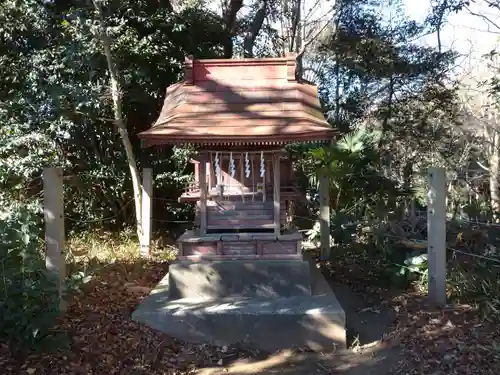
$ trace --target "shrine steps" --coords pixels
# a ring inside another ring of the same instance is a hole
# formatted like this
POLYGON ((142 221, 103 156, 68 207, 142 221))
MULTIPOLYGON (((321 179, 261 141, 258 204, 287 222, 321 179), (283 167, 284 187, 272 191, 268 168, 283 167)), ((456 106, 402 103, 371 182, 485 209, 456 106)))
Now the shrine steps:
POLYGON ((345 326, 345 313, 325 280, 313 262, 302 261, 252 260, 191 263, 184 261, 171 264, 170 272, 132 314, 132 319, 172 336, 189 342, 225 345, 240 343, 263 350, 274 350, 298 347, 308 347, 313 350, 324 352, 345 348, 346 343, 345 326))

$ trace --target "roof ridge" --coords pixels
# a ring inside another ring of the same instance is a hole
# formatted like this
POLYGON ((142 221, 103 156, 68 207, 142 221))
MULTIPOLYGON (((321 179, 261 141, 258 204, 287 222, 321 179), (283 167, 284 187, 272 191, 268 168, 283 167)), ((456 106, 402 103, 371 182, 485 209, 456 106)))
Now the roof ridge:
POLYGON ((185 60, 185 81, 174 85, 167 90, 162 109, 158 118, 150 129, 140 133, 139 137, 148 145, 169 143, 178 144, 196 144, 204 143, 219 144, 268 144, 276 142, 283 144, 294 142, 323 141, 331 140, 337 132, 325 120, 316 85, 296 80, 295 74, 296 64, 296 54, 290 54, 286 57, 261 59, 196 60, 190 57, 185 60))
MULTIPOLYGON (((283 57, 263 58, 250 58, 228 59, 195 59, 192 54, 185 57, 184 66, 184 83, 188 85, 193 85, 202 77, 206 80, 207 76, 210 76, 216 68, 223 69, 248 67, 245 71, 249 72, 251 67, 270 67, 262 72, 262 76, 257 78, 260 80, 265 76, 265 73, 278 74, 282 71, 278 70, 270 70, 272 66, 279 67, 287 67, 282 77, 273 77, 273 79, 281 79, 285 81, 292 82, 296 82, 296 62, 297 54, 292 52, 283 57)), ((235 78, 236 82, 240 79, 245 79, 244 75, 239 74, 235 78)))

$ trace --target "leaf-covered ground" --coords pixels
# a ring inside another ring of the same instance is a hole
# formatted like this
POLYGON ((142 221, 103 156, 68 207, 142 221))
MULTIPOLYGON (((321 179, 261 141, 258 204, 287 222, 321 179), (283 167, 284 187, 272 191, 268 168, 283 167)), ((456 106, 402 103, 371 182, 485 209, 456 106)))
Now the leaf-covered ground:
POLYGON ((399 311, 399 317, 397 326, 392 335, 401 340, 401 346, 409 360, 405 369, 407 374, 430 374, 434 375, 449 374, 500 374, 500 326, 491 321, 486 320, 477 309, 467 305, 451 305, 445 308, 438 309, 428 305, 423 297, 416 294, 408 294, 395 299, 392 303, 399 311))
POLYGON ((350 274, 351 288, 367 300, 371 294, 381 307, 395 311, 397 318, 395 326, 386 336, 382 343, 369 348, 355 348, 351 352, 329 356, 298 351, 269 354, 237 347, 219 347, 186 344, 133 322, 130 318, 132 311, 166 273, 168 268, 166 263, 145 262, 125 263, 121 262, 105 267, 69 301, 67 313, 56 327, 67 339, 66 345, 54 352, 13 358, 5 345, 0 348, 0 366, 3 374, 221 374, 304 374, 331 373, 355 375, 370 374, 500 374, 500 327, 484 319, 474 308, 466 306, 451 306, 444 309, 435 309, 425 304, 425 299, 414 293, 394 295, 381 288, 368 287, 355 276, 348 264, 325 265, 325 270, 332 271, 333 278, 347 280, 350 274), (374 361, 378 358, 389 358, 387 363, 374 361))
POLYGON ((165 274, 168 268, 166 264, 145 263, 139 264, 118 264, 108 267, 102 271, 73 296, 68 306, 67 313, 59 322, 57 330, 64 333, 68 341, 66 346, 52 354, 33 354, 25 358, 11 358, 8 354, 7 347, 3 345, 0 366, 3 374, 113 374, 190 374, 197 368, 211 366, 219 366, 230 359, 257 354, 231 348, 220 348, 196 345, 187 345, 133 322, 130 317, 132 312, 140 301, 165 274))
POLYGON ((497 316, 486 314, 476 306, 461 304, 451 304, 443 308, 438 308, 431 305, 422 293, 414 291, 391 290, 379 286, 381 277, 373 258, 358 253, 355 255, 339 256, 337 261, 323 264, 324 273, 331 275, 330 279, 339 281, 349 285, 351 290, 378 301, 379 311, 390 309, 396 313, 396 320, 385 336, 385 340, 393 343, 401 354, 402 360, 390 373, 399 374, 426 374, 433 375, 456 374, 500 374, 500 323, 497 316))

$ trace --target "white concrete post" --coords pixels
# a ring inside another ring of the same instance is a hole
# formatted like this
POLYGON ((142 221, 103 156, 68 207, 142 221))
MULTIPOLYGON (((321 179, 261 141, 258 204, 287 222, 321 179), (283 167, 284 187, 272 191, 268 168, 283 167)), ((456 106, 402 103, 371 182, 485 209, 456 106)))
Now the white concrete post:
POLYGON ((330 258, 330 209, 329 205, 330 201, 329 196, 329 177, 326 169, 322 168, 320 171, 319 181, 320 207, 319 217, 320 221, 320 233, 321 255, 321 260, 326 260, 330 258))
POLYGON ((46 268, 53 276, 56 281, 59 295, 61 303, 60 308, 64 311, 64 302, 63 298, 65 274, 65 253, 64 249, 65 245, 64 210, 63 177, 63 172, 61 168, 45 168, 43 172, 44 206, 45 236, 45 244, 46 268))
POLYGON ((142 193, 142 200, 141 204, 142 210, 141 216, 142 222, 141 224, 143 233, 142 234, 143 238, 141 240, 141 256, 147 258, 150 256, 151 234, 151 229, 152 213, 151 204, 153 192, 153 177, 152 168, 143 168, 142 193))
MULTIPOLYGON (((273 154, 272 158, 273 162, 273 179, 274 177, 273 184, 274 182, 273 189, 273 214, 275 231, 274 232, 276 236, 280 235, 281 227, 281 206, 280 208, 281 202, 280 191, 281 187, 280 184, 281 174, 280 169, 281 159, 279 154, 273 154)), ((264 192, 265 195, 265 189, 264 192)))
POLYGON ((429 182, 428 203, 428 275, 429 279, 428 286, 428 293, 431 301, 437 304, 442 305, 446 304, 446 202, 446 181, 445 170, 442 168, 431 168, 428 173, 429 182))
MULTIPOLYGON (((199 225, 200 235, 205 235, 207 231, 207 156, 204 154, 200 154, 199 157, 200 162, 199 165, 200 170, 199 173, 200 205, 200 209, 199 216, 200 220, 199 225)), ((221 163, 223 161, 218 161, 221 163)))

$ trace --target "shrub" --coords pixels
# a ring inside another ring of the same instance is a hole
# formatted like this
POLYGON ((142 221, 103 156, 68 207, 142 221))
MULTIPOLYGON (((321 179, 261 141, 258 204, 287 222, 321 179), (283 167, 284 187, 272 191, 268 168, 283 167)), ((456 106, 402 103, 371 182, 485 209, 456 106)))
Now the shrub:
POLYGON ((15 203, 9 203, 0 200, 2 208, 0 212, 0 297, 0 339, 8 343, 13 351, 38 347, 49 337, 49 331, 55 321, 58 311, 58 298, 56 285, 46 270, 41 238, 42 228, 40 217, 40 206, 35 204, 30 205, 15 203))

